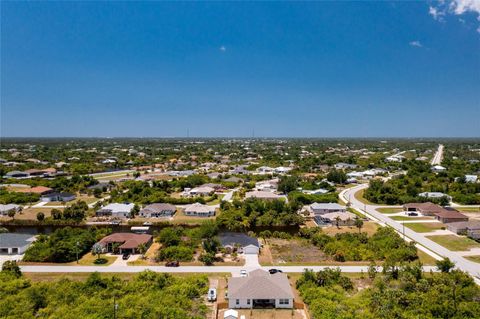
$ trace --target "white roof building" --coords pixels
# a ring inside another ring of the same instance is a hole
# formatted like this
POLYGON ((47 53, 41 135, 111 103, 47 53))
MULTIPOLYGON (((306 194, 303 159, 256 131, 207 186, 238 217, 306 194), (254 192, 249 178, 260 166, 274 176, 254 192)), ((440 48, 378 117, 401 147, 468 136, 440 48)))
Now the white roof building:
POLYGON ((215 214, 215 207, 206 205, 199 203, 193 203, 195 204, 188 205, 185 209, 185 215, 190 216, 207 217, 214 216, 215 214))
POLYGON ((97 209, 96 215, 99 216, 108 216, 120 218, 126 218, 130 217, 130 214, 135 205, 132 203, 112 203, 105 206, 98 210, 97 209))

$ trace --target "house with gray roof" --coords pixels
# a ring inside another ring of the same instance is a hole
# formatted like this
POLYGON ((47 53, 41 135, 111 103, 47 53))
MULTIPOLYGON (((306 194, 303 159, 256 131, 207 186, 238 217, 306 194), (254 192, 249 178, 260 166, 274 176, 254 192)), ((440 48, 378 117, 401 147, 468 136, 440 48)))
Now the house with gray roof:
POLYGON ((174 215, 176 211, 176 207, 174 205, 166 203, 156 203, 145 206, 142 210, 139 211, 139 215, 140 217, 149 218, 170 217, 174 215))
POLYGON ((8 255, 23 254, 32 243, 35 239, 35 236, 31 234, 9 233, 0 233, 0 255, 8 255))
POLYGON ((228 300, 229 308, 293 308, 294 296, 287 275, 279 272, 274 274, 269 274, 269 272, 259 269, 247 273, 248 277, 233 277, 228 280, 228 300))
POLYGON ((240 253, 251 254, 258 254, 260 246, 257 238, 251 237, 243 233, 225 232, 218 235, 219 239, 222 246, 227 250, 232 251, 236 250, 240 253))

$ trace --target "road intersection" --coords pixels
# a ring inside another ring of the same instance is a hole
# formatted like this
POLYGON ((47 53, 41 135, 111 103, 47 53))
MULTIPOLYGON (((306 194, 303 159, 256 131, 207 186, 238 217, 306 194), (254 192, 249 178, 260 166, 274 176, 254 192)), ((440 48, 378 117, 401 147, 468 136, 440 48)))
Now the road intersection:
POLYGON ((340 193, 340 197, 345 201, 350 203, 351 207, 361 212, 371 219, 376 221, 383 225, 387 225, 393 228, 399 233, 404 235, 406 240, 412 240, 417 243, 417 247, 435 257, 435 256, 447 257, 454 262, 457 268, 470 274, 479 285, 480 283, 480 267, 478 263, 475 263, 464 258, 457 252, 451 251, 427 238, 422 234, 416 232, 410 229, 405 227, 400 223, 391 219, 390 217, 377 211, 376 209, 383 206, 365 204, 356 198, 355 197, 355 193, 368 187, 368 184, 362 184, 345 190, 340 193))

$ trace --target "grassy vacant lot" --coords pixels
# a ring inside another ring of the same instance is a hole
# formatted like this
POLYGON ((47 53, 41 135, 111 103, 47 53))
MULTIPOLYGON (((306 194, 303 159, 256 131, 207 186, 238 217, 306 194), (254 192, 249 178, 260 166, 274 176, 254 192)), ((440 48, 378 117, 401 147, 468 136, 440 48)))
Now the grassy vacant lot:
POLYGON ((461 237, 454 235, 437 235, 433 236, 428 236, 426 237, 450 250, 455 251, 463 251, 468 250, 472 248, 480 248, 480 244, 471 239, 465 237, 461 237))
MULTIPOLYGON (((44 208, 31 208, 23 209, 21 213, 17 213, 15 216, 15 219, 30 220, 35 220, 37 219, 36 215, 40 212, 44 213, 45 217, 50 217, 51 213, 51 208, 46 207, 44 208)), ((62 210, 64 209, 59 209, 62 210)))
POLYGON ((397 213, 403 211, 403 209, 401 208, 397 208, 383 207, 381 208, 377 208, 376 210, 381 213, 384 214, 390 214, 397 213))
MULTIPOLYGON (((358 232, 358 228, 353 226, 340 226, 340 229, 335 226, 328 226, 330 227, 326 227, 322 228, 323 232, 329 235, 334 235, 338 233, 354 233, 358 232)), ((378 228, 379 227, 377 223, 369 221, 366 221, 361 229, 361 232, 365 232, 370 236, 374 234, 378 228)))
POLYGON ((295 264, 313 264, 328 260, 328 257, 318 248, 305 239, 292 239, 288 240, 275 238, 267 239, 266 244, 262 250, 260 258, 261 263, 278 265, 295 264))
POLYGON ((421 233, 430 232, 444 228, 445 228, 445 225, 439 222, 440 223, 405 223, 404 225, 414 231, 417 232, 421 233))
POLYGON ((357 200, 365 204, 370 205, 374 205, 374 203, 372 203, 363 197, 364 193, 365 190, 363 189, 355 193, 355 195, 354 195, 357 200))
POLYGON ((480 255, 476 255, 478 256, 466 256, 465 258, 471 261, 478 263, 480 263, 480 255))
POLYGON ((433 217, 429 216, 419 216, 415 217, 403 216, 391 216, 393 217, 389 217, 393 220, 401 221, 418 220, 423 220, 434 219, 433 217))

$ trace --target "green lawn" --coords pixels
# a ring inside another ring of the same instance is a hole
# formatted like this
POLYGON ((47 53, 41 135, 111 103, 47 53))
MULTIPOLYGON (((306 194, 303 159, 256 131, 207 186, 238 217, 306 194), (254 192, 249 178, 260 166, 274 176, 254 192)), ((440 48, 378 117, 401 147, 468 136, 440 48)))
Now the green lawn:
MULTIPOLYGON (((96 266, 98 265, 93 263, 97 258, 98 257, 91 254, 92 253, 88 253, 82 257, 79 261, 78 265, 89 266, 96 266)), ((117 256, 107 256, 103 254, 101 254, 101 258, 107 259, 107 263, 103 264, 99 264, 98 266, 107 266, 113 263, 117 258, 117 256)), ((76 262, 72 262, 71 265, 77 265, 76 262)), ((122 256, 118 256, 119 259, 122 256)))
POLYGON ((356 199, 365 204, 369 205, 373 205, 374 204, 368 201, 368 200, 363 197, 364 192, 365 190, 363 189, 355 193, 355 195, 354 195, 356 199))
POLYGON ((433 217, 424 217, 426 216, 418 217, 400 216, 391 216, 393 217, 389 217, 393 220, 401 221, 418 220, 424 220, 433 219, 433 217))
POLYGON ((461 237, 453 235, 437 235, 433 236, 428 236, 426 237, 450 250, 455 251, 464 251, 468 250, 472 248, 480 248, 480 244, 471 239, 465 237, 461 237))
POLYGON ((397 213, 403 211, 403 209, 401 208, 394 208, 386 207, 384 208, 377 208, 376 210, 381 213, 384 214, 390 214, 397 213))
POLYGON ((423 251, 419 250, 417 250, 417 254, 419 258, 420 262, 422 262, 422 264, 428 266, 437 264, 436 263, 436 259, 431 256, 423 251))
POLYGON ((480 255, 476 255, 478 256, 466 256, 465 258, 471 261, 478 263, 480 263, 480 255))
POLYGON ((423 233, 430 232, 444 228, 445 228, 445 225, 441 223, 406 223, 405 226, 416 232, 423 233))
POLYGON ((480 213, 480 207, 456 207, 456 209, 462 212, 473 213, 480 213))

